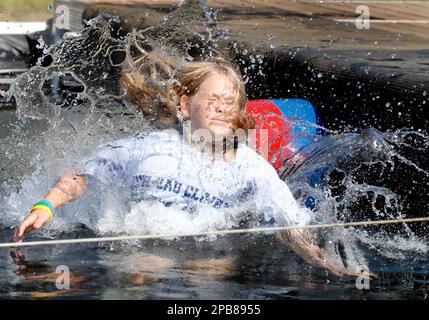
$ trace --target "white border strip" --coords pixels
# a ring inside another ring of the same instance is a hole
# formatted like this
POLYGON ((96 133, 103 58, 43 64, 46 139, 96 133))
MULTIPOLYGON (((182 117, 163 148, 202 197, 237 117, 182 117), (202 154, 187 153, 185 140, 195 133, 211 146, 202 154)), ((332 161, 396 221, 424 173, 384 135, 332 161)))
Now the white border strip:
POLYGON ((45 22, 0 22, 0 35, 8 35, 27 34, 39 31, 44 31, 47 27, 47 23, 45 22))
POLYGON ((293 0, 293 2, 298 3, 321 4, 319 5, 328 4, 400 4, 404 5, 415 4, 424 4, 429 3, 429 0, 408 0, 410 1, 404 0, 384 0, 386 1, 380 0, 293 0))
POLYGON ((364 20, 358 17, 354 19, 334 19, 335 22, 348 23, 356 23, 357 19, 360 19, 357 21, 364 21, 369 23, 372 24, 376 23, 377 24, 398 24, 402 23, 407 24, 429 24, 429 20, 391 20, 371 19, 366 19, 364 20))

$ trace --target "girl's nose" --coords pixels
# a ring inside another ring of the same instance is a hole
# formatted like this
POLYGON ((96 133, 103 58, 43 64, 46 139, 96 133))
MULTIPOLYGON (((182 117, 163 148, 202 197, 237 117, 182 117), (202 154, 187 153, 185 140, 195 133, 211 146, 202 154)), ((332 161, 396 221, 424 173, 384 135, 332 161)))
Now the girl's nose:
POLYGON ((219 113, 224 113, 226 108, 226 104, 224 102, 220 101, 217 103, 216 103, 215 107, 215 111, 219 113))

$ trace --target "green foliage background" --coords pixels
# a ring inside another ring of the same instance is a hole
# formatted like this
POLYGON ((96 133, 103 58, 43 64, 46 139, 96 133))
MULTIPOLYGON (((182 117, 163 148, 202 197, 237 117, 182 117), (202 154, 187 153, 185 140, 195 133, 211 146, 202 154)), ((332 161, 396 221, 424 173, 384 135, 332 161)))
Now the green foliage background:
POLYGON ((54 2, 54 0, 0 0, 0 21, 13 20, 18 20, 22 21, 31 20, 44 20, 50 17, 53 13, 48 10, 48 5, 54 2))

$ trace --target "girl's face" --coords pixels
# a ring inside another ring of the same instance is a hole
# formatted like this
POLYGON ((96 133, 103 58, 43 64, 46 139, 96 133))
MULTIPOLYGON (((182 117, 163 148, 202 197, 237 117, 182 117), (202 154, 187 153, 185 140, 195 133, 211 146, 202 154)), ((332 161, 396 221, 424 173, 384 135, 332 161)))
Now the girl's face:
POLYGON ((216 140, 220 139, 231 134, 234 129, 234 119, 237 115, 239 108, 237 101, 237 92, 234 83, 225 75, 221 73, 214 73, 205 79, 195 94, 191 96, 183 95, 180 100, 181 111, 183 115, 190 118, 191 122, 191 128, 192 132, 198 129, 205 129, 209 131, 216 140))

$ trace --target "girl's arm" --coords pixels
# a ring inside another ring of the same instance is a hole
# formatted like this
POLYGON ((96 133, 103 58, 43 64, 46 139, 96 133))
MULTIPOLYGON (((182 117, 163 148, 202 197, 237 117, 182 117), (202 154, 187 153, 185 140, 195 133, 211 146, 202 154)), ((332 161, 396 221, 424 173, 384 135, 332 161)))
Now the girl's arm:
MULTIPOLYGON (((305 225, 311 222, 311 213, 309 209, 299 207, 290 190, 286 183, 280 179, 273 167, 266 162, 266 165, 259 162, 255 165, 260 169, 254 170, 257 181, 257 191, 255 199, 258 212, 263 212, 265 221, 275 221, 276 226, 301 225, 305 225)), ((312 230, 294 229, 292 230, 279 231, 275 233, 277 239, 300 256, 309 263, 323 267, 338 275, 343 274, 355 274, 334 259, 333 259, 327 251, 318 245, 317 237, 317 231, 312 230)))
POLYGON ((355 276, 357 274, 353 270, 349 270, 345 267, 332 259, 329 253, 322 248, 318 246, 317 242, 314 239, 314 232, 307 230, 301 230, 297 229, 295 230, 277 231, 275 234, 278 241, 285 245, 296 253, 302 258, 309 263, 318 266, 323 267, 327 269, 338 276, 345 275, 355 276))
MULTIPOLYGON (((105 146, 100 146, 98 150, 91 156, 82 160, 77 166, 79 171, 71 170, 65 173, 55 184, 44 197, 44 199, 50 201, 55 209, 79 197, 85 187, 91 188, 93 182, 112 183, 113 179, 121 174, 124 170, 121 164, 126 163, 131 149, 124 141, 120 140, 115 143, 109 144, 105 146)), ((23 220, 17 229, 14 236, 14 241, 19 242, 23 241, 25 234, 35 229, 40 229, 50 218, 49 212, 39 209, 35 209, 23 220)))
MULTIPOLYGON (((82 192, 86 185, 86 182, 84 177, 75 173, 74 171, 69 171, 61 177, 45 196, 44 199, 50 201, 55 209, 60 207, 68 202, 77 198, 82 192)), ((39 209, 35 209, 23 220, 15 232, 14 239, 15 242, 22 242, 24 238, 25 234, 35 229, 39 229, 51 218, 47 211, 39 209)))
POLYGON ((60 207, 68 202, 73 200, 77 198, 82 192, 86 184, 85 178, 73 171, 69 171, 61 177, 57 182, 49 191, 45 197, 45 199, 51 201, 55 208, 60 207))
MULTIPOLYGON (((44 198, 52 203, 53 207, 57 208, 79 197, 85 187, 91 188, 93 183, 105 185, 111 185, 119 183, 125 179, 129 173, 129 169, 131 165, 135 165, 148 154, 161 151, 166 152, 165 147, 165 142, 169 142, 168 146, 174 146, 178 143, 174 143, 179 137, 177 131, 170 131, 169 133, 165 132, 155 132, 142 139, 133 139, 125 138, 99 147, 93 156, 85 159, 80 163, 80 172, 70 171, 62 176, 56 184, 49 191, 44 198)), ((32 230, 41 228, 50 218, 50 214, 43 210, 35 209, 21 222, 14 236, 14 241, 18 242, 22 242, 25 234, 32 230)))

